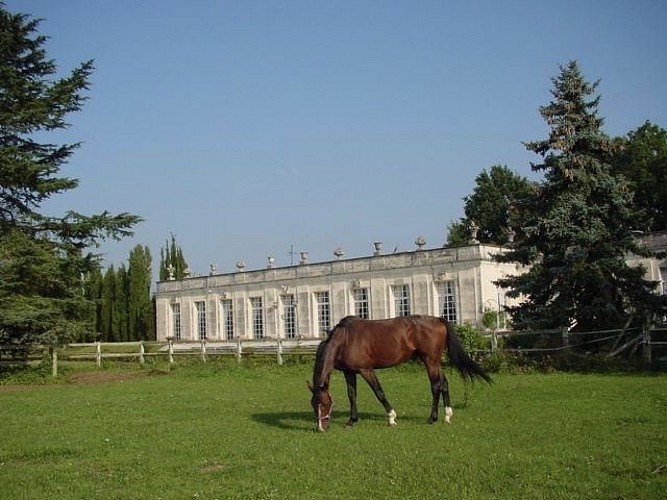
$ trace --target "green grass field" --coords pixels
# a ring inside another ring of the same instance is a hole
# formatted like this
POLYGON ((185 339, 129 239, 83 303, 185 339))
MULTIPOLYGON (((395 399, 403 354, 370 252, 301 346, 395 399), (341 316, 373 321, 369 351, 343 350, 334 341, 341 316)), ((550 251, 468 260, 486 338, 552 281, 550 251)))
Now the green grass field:
POLYGON ((457 374, 449 373, 454 409, 453 424, 426 424, 430 403, 429 387, 421 366, 410 366, 380 372, 382 384, 398 413, 398 427, 388 428, 383 410, 366 385, 360 385, 360 423, 352 430, 344 428, 348 410, 343 377, 335 372, 332 382, 336 407, 330 431, 316 433, 305 382, 311 375, 309 365, 237 367, 234 361, 153 370, 149 375, 103 370, 100 380, 83 376, 74 382, 15 389, 0 386, 0 499, 97 499, 358 498, 381 499, 482 498, 663 499, 667 490, 667 376, 550 374, 496 375, 493 387, 479 384, 466 389, 457 374))

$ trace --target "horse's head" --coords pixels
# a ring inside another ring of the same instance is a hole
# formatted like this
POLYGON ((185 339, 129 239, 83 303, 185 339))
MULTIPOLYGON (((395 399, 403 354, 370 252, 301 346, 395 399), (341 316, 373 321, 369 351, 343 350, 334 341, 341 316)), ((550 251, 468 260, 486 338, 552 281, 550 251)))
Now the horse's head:
POLYGON ((308 381, 308 386, 312 394, 311 401, 311 405, 313 408, 317 422, 317 429, 322 432, 327 430, 329 425, 334 404, 333 399, 326 386, 321 386, 315 387, 308 381))

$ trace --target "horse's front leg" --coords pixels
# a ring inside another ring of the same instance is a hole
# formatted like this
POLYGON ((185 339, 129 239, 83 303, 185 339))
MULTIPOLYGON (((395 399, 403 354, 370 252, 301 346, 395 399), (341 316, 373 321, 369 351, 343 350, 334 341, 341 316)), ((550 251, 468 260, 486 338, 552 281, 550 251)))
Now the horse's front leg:
POLYGON ((344 374, 347 386, 347 392, 350 405, 350 416, 348 421, 345 425, 350 427, 354 425, 358 420, 358 416, 356 400, 357 396, 357 387, 356 372, 346 371, 345 370, 344 374))
POLYGON ((374 371, 372 370, 364 370, 359 372, 369 385, 387 413, 388 421, 388 425, 393 426, 397 425, 396 420, 395 421, 397 414, 387 399, 374 371))

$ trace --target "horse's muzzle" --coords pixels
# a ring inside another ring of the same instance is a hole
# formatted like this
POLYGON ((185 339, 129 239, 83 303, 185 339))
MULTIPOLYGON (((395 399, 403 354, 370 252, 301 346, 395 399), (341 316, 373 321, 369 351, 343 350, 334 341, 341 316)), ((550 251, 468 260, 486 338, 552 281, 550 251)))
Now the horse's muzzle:
POLYGON ((321 405, 318 405, 318 410, 317 431, 324 432, 328 429, 333 408, 333 400, 326 415, 321 415, 321 405))

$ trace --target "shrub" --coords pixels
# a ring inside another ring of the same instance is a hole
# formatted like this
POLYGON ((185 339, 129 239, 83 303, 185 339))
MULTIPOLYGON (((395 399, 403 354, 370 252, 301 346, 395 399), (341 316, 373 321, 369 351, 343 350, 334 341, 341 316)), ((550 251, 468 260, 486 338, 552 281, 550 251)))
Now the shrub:
POLYGON ((479 330, 468 323, 464 323, 456 326, 456 331, 461 341, 462 346, 469 352, 472 351, 489 348, 489 341, 483 336, 479 330))

